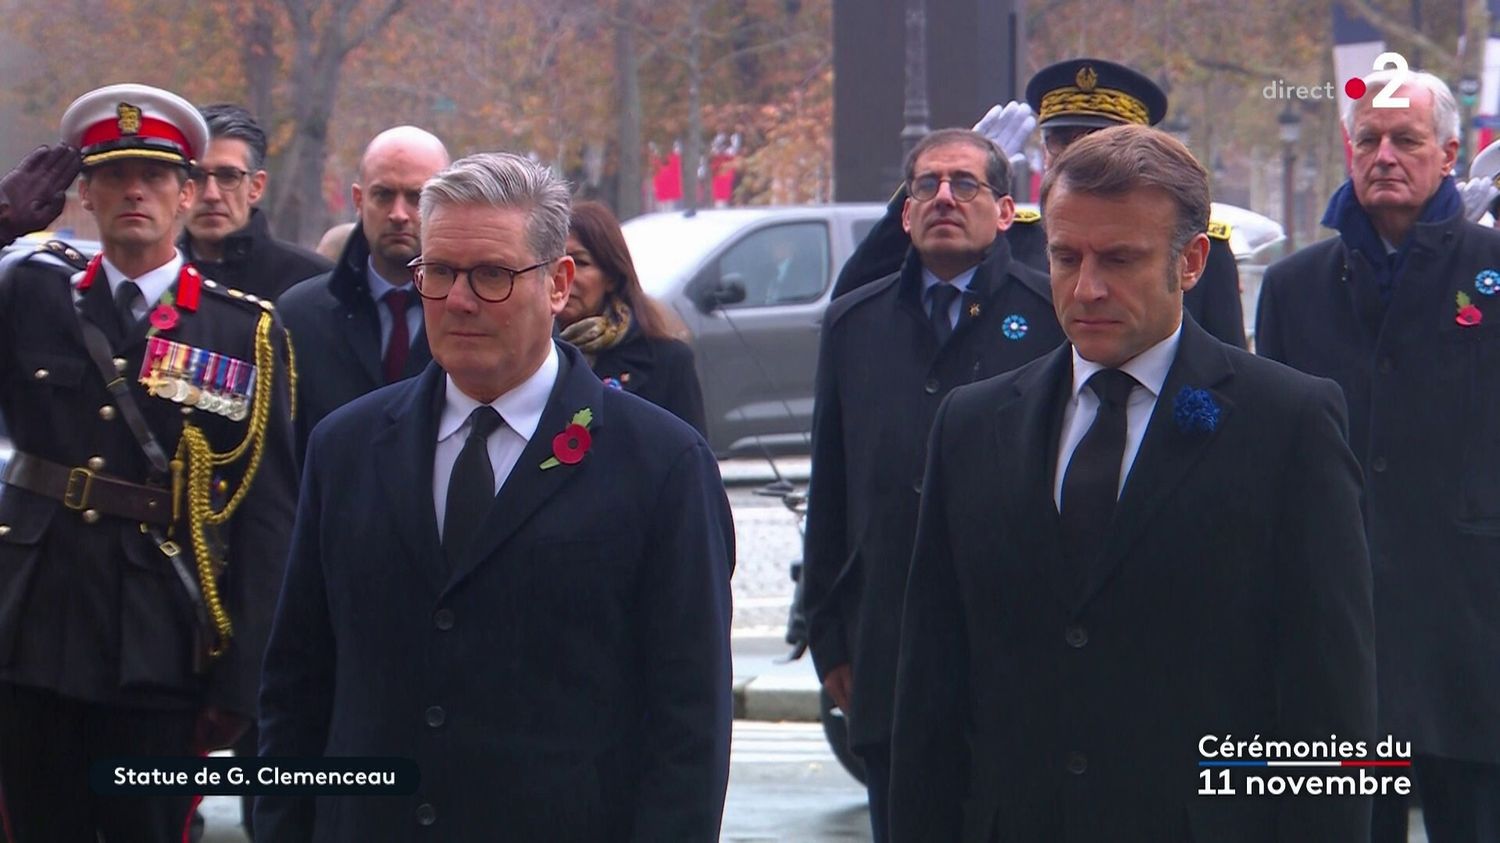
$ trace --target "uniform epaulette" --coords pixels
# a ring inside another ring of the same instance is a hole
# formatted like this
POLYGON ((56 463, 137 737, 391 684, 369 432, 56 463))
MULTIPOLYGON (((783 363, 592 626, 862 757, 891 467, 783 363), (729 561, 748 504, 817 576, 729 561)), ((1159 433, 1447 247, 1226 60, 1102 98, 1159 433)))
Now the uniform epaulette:
POLYGON ((67 264, 78 271, 86 270, 88 263, 88 258, 81 252, 70 244, 63 241, 54 239, 45 242, 36 251, 40 253, 45 253, 67 264))
POLYGON ((252 305, 268 312, 274 312, 274 305, 269 301, 259 297, 205 278, 203 282, 203 289, 221 297, 231 299, 247 305, 252 305))
POLYGON ((1230 239, 1231 232, 1232 228, 1230 224, 1218 221, 1211 220, 1208 224, 1207 231, 1208 236, 1215 239, 1226 241, 1230 239))
POLYGON ((1015 211, 1014 222, 1019 223, 1037 223, 1040 219, 1040 214, 1038 211, 1029 209, 1019 209, 1015 211))

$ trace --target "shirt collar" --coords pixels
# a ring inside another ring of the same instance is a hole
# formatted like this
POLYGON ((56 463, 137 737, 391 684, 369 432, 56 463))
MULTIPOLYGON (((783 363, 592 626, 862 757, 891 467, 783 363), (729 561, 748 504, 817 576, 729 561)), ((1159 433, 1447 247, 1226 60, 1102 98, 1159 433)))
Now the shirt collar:
MULTIPOLYGON (((1159 396, 1176 355, 1183 326, 1179 324, 1178 328, 1171 335, 1125 362, 1119 369, 1130 375, 1142 386, 1149 390, 1154 398, 1159 396)), ((1108 367, 1081 357, 1075 346, 1072 350, 1073 373, 1072 396, 1075 400, 1092 375, 1108 367)))
MULTIPOLYGON (((528 442, 535 434, 560 369, 559 357, 555 343, 549 343, 549 351, 541 366, 526 380, 490 403, 509 427, 528 442)), ((445 380, 445 402, 438 426, 438 441, 442 442, 457 433, 480 402, 462 392, 449 374, 445 380)))
POLYGON ((383 299, 387 292, 394 290, 412 290, 412 285, 410 281, 399 285, 392 283, 379 274, 373 263, 373 257, 367 260, 368 289, 372 298, 378 305, 383 299))
POLYGON ((112 296, 117 293, 120 285, 127 280, 133 281, 140 290, 142 296, 148 306, 155 304, 162 296, 177 280, 184 262, 182 254, 174 248, 172 257, 164 264, 137 277, 133 278, 124 273, 105 256, 102 261, 110 287, 112 296))
POLYGON ((924 299, 937 284, 944 283, 949 283, 962 292, 967 292, 971 282, 980 265, 976 265, 960 273, 949 281, 945 282, 930 271, 924 267, 922 271, 923 293, 924 299))

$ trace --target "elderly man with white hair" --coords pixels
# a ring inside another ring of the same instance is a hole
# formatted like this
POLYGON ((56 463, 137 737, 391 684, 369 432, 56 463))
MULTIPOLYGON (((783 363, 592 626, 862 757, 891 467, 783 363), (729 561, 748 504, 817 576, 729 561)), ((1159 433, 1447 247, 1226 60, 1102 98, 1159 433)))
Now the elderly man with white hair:
MULTIPOLYGON (((1270 267, 1264 278, 1256 334, 1260 353, 1341 384, 1349 404, 1351 442, 1364 470, 1366 527, 1374 574, 1381 729, 1412 745, 1414 777, 1431 841, 1500 841, 1500 474, 1500 233, 1467 220, 1453 173, 1459 142, 1459 112, 1448 86, 1431 74, 1382 72, 1365 77, 1370 94, 1346 107, 1344 118, 1353 149, 1350 180, 1336 192, 1322 221, 1340 236, 1312 245, 1270 267), (1404 102, 1388 108, 1373 99, 1394 78, 1404 102)), ((1376 841, 1406 839, 1405 805, 1376 804, 1376 841)))

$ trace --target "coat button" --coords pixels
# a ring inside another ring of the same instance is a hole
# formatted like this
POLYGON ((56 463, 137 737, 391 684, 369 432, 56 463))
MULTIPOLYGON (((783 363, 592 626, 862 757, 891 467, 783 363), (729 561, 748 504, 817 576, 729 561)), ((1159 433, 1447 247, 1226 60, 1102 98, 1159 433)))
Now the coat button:
POLYGON ((426 724, 433 728, 438 728, 444 725, 446 718, 446 711, 440 706, 429 706, 425 713, 426 724))
POLYGON ((49 377, 50 371, 45 368, 39 368, 34 371, 33 376, 36 380, 44 380, 49 377))
POLYGON ((1076 625, 1072 625, 1067 627, 1065 631, 1065 640, 1068 645, 1074 648, 1083 648, 1088 642, 1088 634, 1084 627, 1076 625))
POLYGON ((107 421, 115 419, 116 411, 112 405, 105 405, 100 407, 98 414, 101 419, 107 421))
POLYGON ((93 456, 87 460, 87 467, 92 471, 96 472, 101 471, 105 468, 106 462, 101 456, 93 456))
POLYGON ((418 824, 424 826, 431 826, 435 823, 436 817, 436 812, 432 805, 428 803, 422 803, 416 808, 415 817, 418 824))
POLYGON ((912 484, 912 491, 916 494, 920 495, 922 492, 922 484, 920 481, 912 484))
POLYGON ((437 629, 443 631, 451 630, 454 625, 454 614, 451 609, 443 608, 436 611, 434 615, 434 624, 437 629))
POLYGON ((100 513, 94 509, 87 509, 82 512, 81 516, 84 522, 88 524, 96 524, 100 519, 100 513))
POLYGON ((6 524, 0 524, 0 536, 4 536, 10 533, 12 529, 10 525, 6 524))
POLYGON ((1087 771, 1087 760, 1084 754, 1077 752, 1070 752, 1067 758, 1066 768, 1069 773, 1076 775, 1081 775, 1087 771))
POLYGON ((127 358, 117 357, 112 360, 117 372, 123 373, 127 367, 128 363, 127 358))
POLYGON ((1374 472, 1378 473, 1382 473, 1386 471, 1388 467, 1387 460, 1383 457, 1377 457, 1372 460, 1371 467, 1374 472))
POLYGON ((940 389, 940 382, 935 378, 929 378, 924 385, 924 390, 928 395, 936 394, 940 389))

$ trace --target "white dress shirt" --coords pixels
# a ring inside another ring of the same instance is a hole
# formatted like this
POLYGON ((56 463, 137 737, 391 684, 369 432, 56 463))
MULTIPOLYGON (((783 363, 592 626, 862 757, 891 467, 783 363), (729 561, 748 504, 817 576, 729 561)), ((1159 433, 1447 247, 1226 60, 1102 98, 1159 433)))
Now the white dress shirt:
MULTIPOLYGON (((1117 498, 1123 488, 1144 437, 1145 431, 1177 352, 1180 341, 1181 329, 1180 325, 1172 335, 1149 348, 1119 367, 1137 381, 1127 401, 1127 419, 1126 440, 1117 489, 1117 498)), ((1100 401, 1091 389, 1085 388, 1090 377, 1108 367, 1083 359, 1075 348, 1072 352, 1073 375, 1070 399, 1064 409, 1054 483, 1054 502, 1060 513, 1063 485, 1067 467, 1073 453, 1095 419, 1100 401)))
POLYGON ((117 294, 120 286, 126 281, 133 281, 140 290, 141 294, 135 301, 132 309, 135 320, 143 318, 167 290, 176 282, 184 261, 182 255, 174 249, 172 258, 164 264, 143 274, 139 277, 132 278, 125 274, 106 257, 101 261, 113 297, 117 294))
MULTIPOLYGON (((523 450, 536 432, 559 371, 559 357, 554 343, 549 343, 548 355, 536 372, 523 382, 490 403, 505 423, 487 439, 487 450, 495 476, 494 487, 497 494, 519 459, 523 450)), ((445 403, 438 424, 433 473, 433 492, 439 537, 443 535, 447 493, 454 465, 470 431, 469 415, 481 404, 458 389, 451 376, 446 376, 445 403)))

